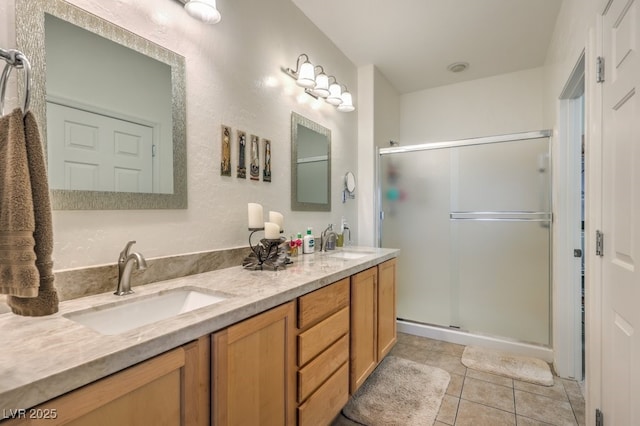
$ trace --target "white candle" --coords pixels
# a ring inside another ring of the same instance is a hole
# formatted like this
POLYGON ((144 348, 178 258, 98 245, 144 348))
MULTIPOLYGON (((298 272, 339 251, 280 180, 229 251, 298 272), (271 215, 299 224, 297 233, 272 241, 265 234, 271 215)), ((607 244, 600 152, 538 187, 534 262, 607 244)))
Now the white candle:
POLYGON ((280 237, 280 228, 277 223, 270 222, 266 222, 264 223, 265 233, 265 238, 268 239, 279 239, 280 237))
POLYGON ((284 230, 283 221, 283 216, 281 213, 273 211, 269 211, 269 222, 275 223, 279 226, 280 230, 284 230))
POLYGON ((263 224, 263 210, 262 205, 255 203, 248 203, 248 228, 262 228, 263 224))

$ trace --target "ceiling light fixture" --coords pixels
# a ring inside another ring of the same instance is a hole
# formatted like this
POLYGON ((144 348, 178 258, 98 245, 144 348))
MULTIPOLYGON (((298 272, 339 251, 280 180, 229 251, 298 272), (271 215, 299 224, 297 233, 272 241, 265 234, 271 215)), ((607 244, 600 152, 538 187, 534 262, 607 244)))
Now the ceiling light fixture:
POLYGON ((454 73, 459 73, 464 71, 468 69, 469 67, 469 63, 465 62, 456 62, 447 66, 447 70, 454 73))
POLYGON ((216 0, 180 0, 184 5, 185 9, 189 15, 207 24, 215 24, 221 21, 221 16, 216 6, 216 0))
POLYGON ((322 66, 318 65, 314 66, 310 61, 308 55, 304 54, 298 56, 295 69, 281 67, 281 70, 290 77, 296 80, 296 84, 304 88, 304 92, 317 99, 323 98, 328 103, 337 107, 337 110, 343 112, 350 112, 355 110, 353 103, 352 95, 347 91, 346 86, 344 91, 334 76, 327 76, 322 66))

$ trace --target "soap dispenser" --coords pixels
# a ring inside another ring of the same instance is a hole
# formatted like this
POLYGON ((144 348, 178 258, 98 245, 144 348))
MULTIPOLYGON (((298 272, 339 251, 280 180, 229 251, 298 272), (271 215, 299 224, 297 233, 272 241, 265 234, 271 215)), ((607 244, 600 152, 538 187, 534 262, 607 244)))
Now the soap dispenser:
POLYGON ((315 245, 315 240, 313 235, 312 234, 312 229, 309 227, 305 236, 304 235, 303 244, 303 253, 305 254, 309 254, 314 253, 315 245))

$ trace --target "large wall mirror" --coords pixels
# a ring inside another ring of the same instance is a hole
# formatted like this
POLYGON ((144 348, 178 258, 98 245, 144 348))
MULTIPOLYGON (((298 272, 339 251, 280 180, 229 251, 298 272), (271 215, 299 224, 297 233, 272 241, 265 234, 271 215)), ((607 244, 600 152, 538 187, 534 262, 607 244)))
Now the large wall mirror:
POLYGON ((61 0, 16 0, 16 35, 18 47, 30 58, 32 69, 31 109, 39 123, 48 160, 49 185, 54 209, 174 209, 187 208, 186 142, 185 116, 185 62, 183 57, 122 28, 61 0))
POLYGON ((307 118, 292 111, 291 120, 292 154, 291 177, 291 210, 296 211, 331 211, 331 131, 307 118))

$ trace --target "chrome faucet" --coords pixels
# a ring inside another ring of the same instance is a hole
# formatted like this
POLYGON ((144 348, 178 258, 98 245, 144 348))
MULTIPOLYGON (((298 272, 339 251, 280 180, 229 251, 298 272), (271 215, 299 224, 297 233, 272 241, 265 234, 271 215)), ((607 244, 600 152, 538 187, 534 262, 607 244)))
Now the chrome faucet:
POLYGON ((336 245, 337 237, 337 233, 333 231, 332 224, 329 224, 327 228, 322 232, 321 237, 321 251, 334 250, 336 245))
POLYGON ((129 253, 131 246, 137 242, 135 241, 129 241, 119 255, 118 264, 119 273, 118 276, 118 283, 117 288, 114 294, 120 296, 133 293, 130 282, 133 265, 135 263, 137 270, 145 270, 147 266, 145 258, 138 252, 129 253))

